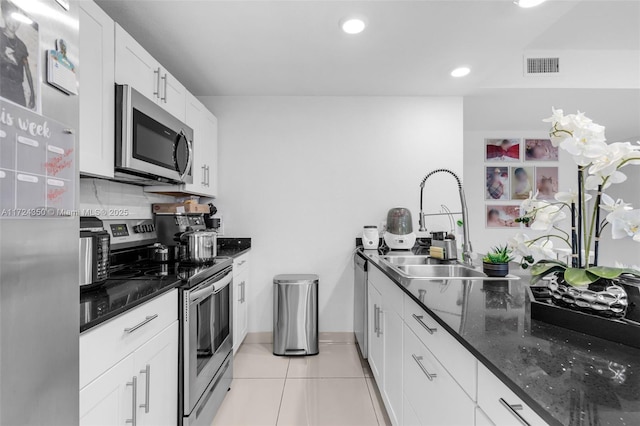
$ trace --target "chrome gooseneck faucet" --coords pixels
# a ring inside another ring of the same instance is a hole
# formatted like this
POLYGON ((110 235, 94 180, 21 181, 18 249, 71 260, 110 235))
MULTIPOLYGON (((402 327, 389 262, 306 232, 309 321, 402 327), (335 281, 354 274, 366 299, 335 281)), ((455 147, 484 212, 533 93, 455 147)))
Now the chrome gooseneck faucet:
POLYGON ((423 212, 423 193, 426 181, 433 175, 439 173, 447 173, 451 175, 456 179, 458 187, 461 205, 463 236, 462 256, 465 264, 470 265, 472 264, 472 257, 471 259, 472 250, 471 243, 469 239, 468 222, 468 211, 464 192, 461 180, 454 172, 448 169, 437 169, 428 173, 422 180, 420 184, 420 208, 419 223, 420 227, 419 230, 423 232, 426 231, 425 224, 425 215, 423 212))

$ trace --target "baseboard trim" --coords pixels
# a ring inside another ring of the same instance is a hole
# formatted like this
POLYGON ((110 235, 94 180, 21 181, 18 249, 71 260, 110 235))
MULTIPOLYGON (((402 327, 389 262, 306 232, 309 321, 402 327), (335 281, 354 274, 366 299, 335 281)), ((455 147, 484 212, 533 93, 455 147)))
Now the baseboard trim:
MULTIPOLYGON (((355 343, 355 336, 353 332, 319 332, 319 342, 324 343, 355 343)), ((243 343, 273 343, 273 332, 249 332, 247 335, 243 343)))

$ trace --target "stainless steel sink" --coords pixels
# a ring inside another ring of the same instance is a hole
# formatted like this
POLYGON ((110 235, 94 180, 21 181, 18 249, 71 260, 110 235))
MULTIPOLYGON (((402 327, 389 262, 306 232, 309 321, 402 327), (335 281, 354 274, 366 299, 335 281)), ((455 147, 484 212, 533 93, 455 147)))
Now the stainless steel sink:
POLYGON ((409 278, 438 280, 451 279, 496 280, 511 280, 520 278, 513 276, 509 276, 502 278, 497 278, 489 277, 480 270, 475 268, 458 263, 445 263, 441 260, 427 256, 381 256, 380 259, 386 264, 402 275, 409 278))
POLYGON ((396 268, 405 274, 405 275, 418 278, 448 279, 459 278, 487 278, 487 276, 481 271, 466 266, 453 264, 455 265, 400 265, 396 268))
POLYGON ((420 256, 416 255, 414 256, 382 256, 381 259, 385 262, 392 265, 396 266, 409 265, 438 265, 443 263, 443 261, 438 259, 427 256, 420 256))

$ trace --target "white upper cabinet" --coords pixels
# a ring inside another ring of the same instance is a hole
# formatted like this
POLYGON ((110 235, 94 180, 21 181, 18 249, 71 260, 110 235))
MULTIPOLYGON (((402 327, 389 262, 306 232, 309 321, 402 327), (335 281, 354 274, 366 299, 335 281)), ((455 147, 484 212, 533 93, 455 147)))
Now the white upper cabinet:
POLYGON ((80 173, 93 176, 108 178, 114 178, 114 149, 115 125, 114 108, 115 104, 114 75, 114 35, 115 23, 97 4, 92 1, 79 2, 79 21, 81 36, 79 40, 80 58, 82 69, 79 75, 80 88, 79 163, 80 173))
POLYGON ((120 26, 116 23, 115 32, 115 81, 119 84, 127 84, 145 96, 158 104, 181 121, 185 120, 186 88, 163 68, 159 62, 152 56, 130 35, 120 26))

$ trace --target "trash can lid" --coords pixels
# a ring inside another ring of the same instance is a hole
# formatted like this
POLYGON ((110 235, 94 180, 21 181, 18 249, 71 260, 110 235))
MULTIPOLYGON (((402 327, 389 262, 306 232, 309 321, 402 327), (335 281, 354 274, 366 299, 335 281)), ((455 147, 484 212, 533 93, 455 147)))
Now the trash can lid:
POLYGON ((304 284, 310 282, 319 282, 319 279, 318 275, 312 274, 281 274, 274 277, 274 283, 281 283, 296 284, 294 283, 304 284))

